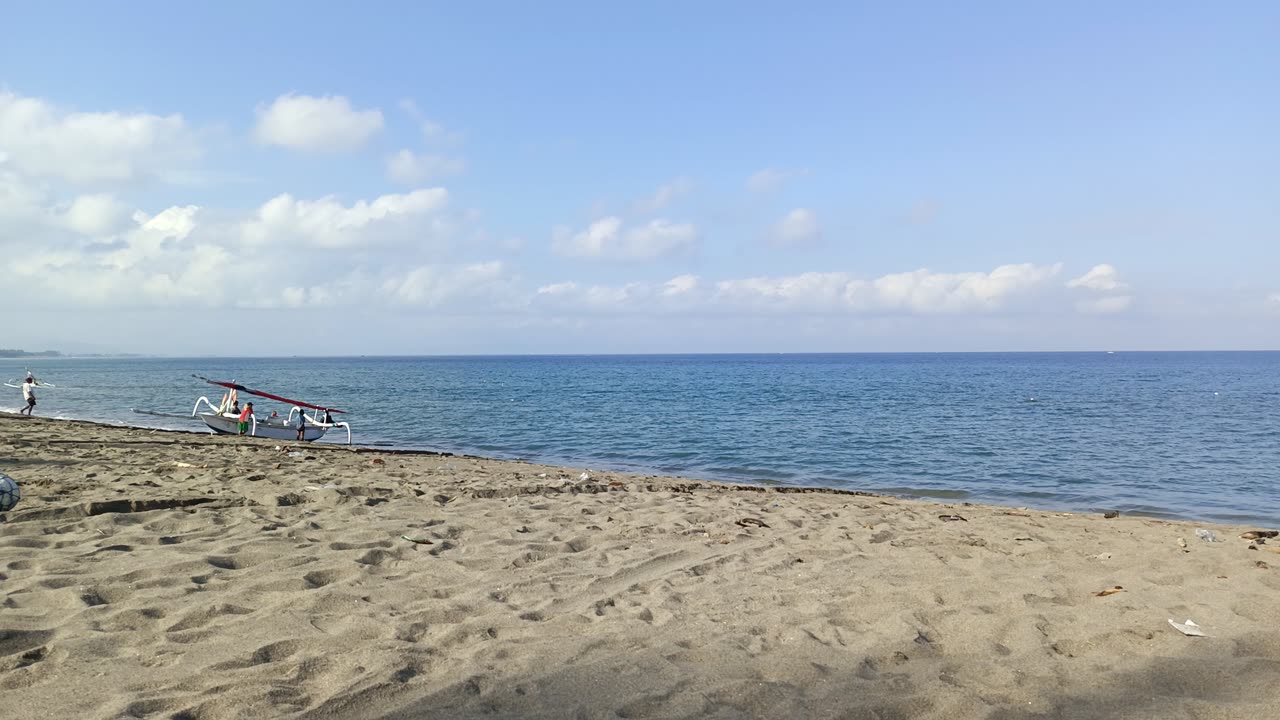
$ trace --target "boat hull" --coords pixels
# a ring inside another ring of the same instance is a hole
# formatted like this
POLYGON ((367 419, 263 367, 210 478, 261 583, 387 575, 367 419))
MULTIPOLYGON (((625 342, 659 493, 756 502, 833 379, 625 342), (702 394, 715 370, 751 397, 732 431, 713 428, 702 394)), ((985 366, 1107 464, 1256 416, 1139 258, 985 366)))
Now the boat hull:
MULTIPOLYGON (((283 423, 272 423, 268 421, 259 421, 255 424, 251 423, 245 435, 281 440, 296 441, 297 437, 296 427, 287 425, 283 423)), ((197 415, 212 430, 221 434, 238 435, 238 418, 234 416, 218 415, 206 413, 197 415)), ((305 427, 303 441, 309 441, 317 440, 325 435, 329 428, 310 424, 305 427)))

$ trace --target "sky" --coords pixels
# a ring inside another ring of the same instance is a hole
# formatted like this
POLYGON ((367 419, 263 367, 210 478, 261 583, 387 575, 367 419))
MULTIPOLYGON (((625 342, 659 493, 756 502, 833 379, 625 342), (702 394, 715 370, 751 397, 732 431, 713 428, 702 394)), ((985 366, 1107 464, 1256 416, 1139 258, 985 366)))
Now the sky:
POLYGON ((187 8, 159 2, 7 4, 0 34, 0 247, 6 315, 0 347, 178 355, 309 355, 1217 349, 1280 349, 1280 3, 1196 3, 708 2, 696 3, 429 3, 227 2, 187 8))

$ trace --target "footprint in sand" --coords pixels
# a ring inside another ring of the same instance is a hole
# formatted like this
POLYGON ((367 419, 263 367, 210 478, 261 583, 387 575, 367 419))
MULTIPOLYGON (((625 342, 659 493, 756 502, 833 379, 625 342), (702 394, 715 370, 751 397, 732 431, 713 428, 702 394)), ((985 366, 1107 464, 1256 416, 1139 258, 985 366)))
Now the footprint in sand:
POLYGON ((349 576, 350 573, 333 569, 311 571, 303 576, 303 580, 312 588, 320 588, 331 584, 342 578, 349 576))
POLYGON ((391 548, 394 544, 388 540, 378 540, 364 543, 334 542, 329 544, 329 549, 335 551, 381 549, 391 548))
POLYGON ((220 617, 248 615, 254 613, 253 609, 231 604, 217 604, 189 613, 165 631, 171 633, 200 628, 220 617))
POLYGON ((122 586, 101 586, 89 588, 80 595, 81 599, 86 605, 91 607, 121 602, 133 594, 133 589, 122 586))
POLYGON ((51 630, 0 630, 0 658, 15 654, 25 652, 44 645, 55 636, 55 632, 51 630))
POLYGON ((285 640, 266 645, 259 648, 255 651, 250 661, 252 665, 258 665, 277 662, 288 659, 299 651, 303 645, 297 640, 285 640))
POLYGON ((399 560, 399 554, 395 552, 391 552, 381 549, 374 549, 368 551, 360 557, 355 560, 358 564, 369 566, 380 566, 388 560, 399 560))

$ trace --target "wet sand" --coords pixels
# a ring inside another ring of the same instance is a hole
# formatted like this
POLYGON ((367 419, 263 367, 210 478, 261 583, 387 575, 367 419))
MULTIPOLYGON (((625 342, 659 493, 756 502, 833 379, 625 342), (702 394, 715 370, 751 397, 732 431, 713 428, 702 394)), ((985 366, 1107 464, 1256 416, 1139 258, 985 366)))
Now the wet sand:
POLYGON ((1280 539, 1256 546, 1238 536, 1258 528, 914 501, 833 491, 754 487, 470 458, 305 445, 1 416, 0 471, 20 481, 25 498, 0 524, 0 718, 226 718, 1249 718, 1280 711, 1280 539), (1198 622, 1208 637, 1187 637, 1168 624, 1169 619, 1198 622), (1209 528, 1222 542, 1201 542, 1194 529, 1209 528))

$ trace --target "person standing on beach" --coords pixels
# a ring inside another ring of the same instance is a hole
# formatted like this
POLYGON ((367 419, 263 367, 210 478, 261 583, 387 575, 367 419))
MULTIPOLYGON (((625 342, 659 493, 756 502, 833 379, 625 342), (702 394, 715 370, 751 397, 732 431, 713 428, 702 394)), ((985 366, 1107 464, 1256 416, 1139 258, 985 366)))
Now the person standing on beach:
POLYGON ((248 429, 249 424, 249 420, 253 412, 253 402, 248 402, 239 416, 238 429, 240 435, 245 435, 248 429))
POLYGON ((296 441, 303 441, 305 432, 306 422, 306 417, 304 412, 299 408, 299 412, 296 426, 297 434, 296 441))
POLYGON ((26 404, 24 408, 19 411, 19 414, 25 414, 31 416, 37 403, 36 397, 34 391, 35 381, 33 377, 29 375, 22 385, 23 398, 26 404))

